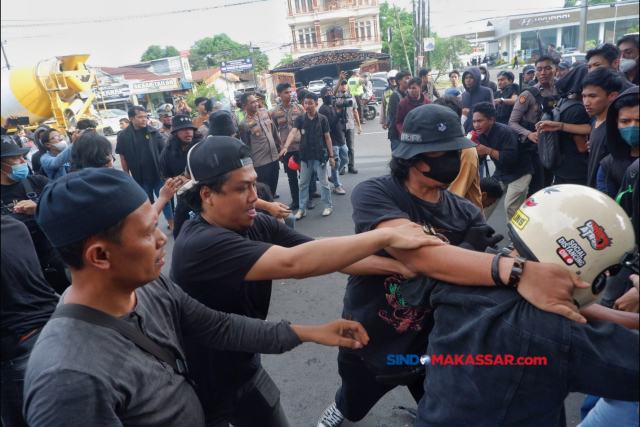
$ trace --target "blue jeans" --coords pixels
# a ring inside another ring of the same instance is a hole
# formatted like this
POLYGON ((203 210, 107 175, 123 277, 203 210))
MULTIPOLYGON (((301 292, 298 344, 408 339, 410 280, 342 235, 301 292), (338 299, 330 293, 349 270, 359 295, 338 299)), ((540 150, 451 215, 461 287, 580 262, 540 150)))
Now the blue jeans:
POLYGON ((606 399, 601 398, 578 426, 579 427, 635 427, 639 425, 639 421, 638 410, 639 406, 638 402, 631 402, 606 399))
POLYGON ((393 151, 399 145, 400 141, 395 139, 391 139, 391 150, 393 151))
POLYGON ((300 209, 306 210, 309 197, 309 193, 308 189, 313 175, 313 171, 316 171, 322 188, 321 195, 322 202, 325 208, 332 207, 331 194, 328 178, 330 164, 328 161, 322 166, 318 160, 311 160, 309 161, 301 161, 300 180, 299 187, 300 209))
POLYGON ((296 219, 294 213, 290 214, 286 217, 284 219, 286 225, 290 228, 294 230, 295 230, 295 225, 296 219))
MULTIPOLYGON (((151 203, 153 204, 156 196, 158 198, 160 189, 164 186, 164 182, 160 181, 158 182, 142 184, 142 188, 147 194, 151 203)), ((172 203, 171 200, 164 206, 162 211, 167 221, 174 218, 172 207, 172 203)))
POLYGON ((430 304, 434 311, 434 326, 429 336, 427 355, 474 355, 512 355, 515 363, 519 357, 546 357, 546 366, 541 361, 538 366, 513 363, 496 366, 478 366, 470 364, 447 365, 439 363, 426 366, 425 395, 420 402, 416 427, 449 426, 463 426, 473 419, 475 427, 502 425, 516 425, 520 427, 565 426, 564 401, 569 392, 580 392, 620 400, 638 401, 639 345, 637 332, 611 322, 592 322, 582 325, 558 315, 539 310, 526 301, 513 289, 447 285, 438 283, 431 294, 430 304))
POLYGON ((347 165, 349 160, 348 153, 348 149, 346 145, 340 146, 333 146, 334 158, 339 156, 339 160, 336 164, 336 169, 331 169, 331 173, 333 181, 333 185, 336 187, 341 185, 339 181, 339 172, 343 166, 347 165))

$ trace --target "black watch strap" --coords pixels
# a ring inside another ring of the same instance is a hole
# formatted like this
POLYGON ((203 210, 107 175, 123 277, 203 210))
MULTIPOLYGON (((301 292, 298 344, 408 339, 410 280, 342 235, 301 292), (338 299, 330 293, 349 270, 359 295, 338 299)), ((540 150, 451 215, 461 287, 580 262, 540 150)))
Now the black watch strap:
POLYGON ((499 270, 499 259, 504 256, 505 256, 502 252, 498 252, 494 257, 492 261, 491 270, 491 275, 493 280, 497 287, 498 286, 506 286, 506 285, 502 280, 500 277, 499 270))

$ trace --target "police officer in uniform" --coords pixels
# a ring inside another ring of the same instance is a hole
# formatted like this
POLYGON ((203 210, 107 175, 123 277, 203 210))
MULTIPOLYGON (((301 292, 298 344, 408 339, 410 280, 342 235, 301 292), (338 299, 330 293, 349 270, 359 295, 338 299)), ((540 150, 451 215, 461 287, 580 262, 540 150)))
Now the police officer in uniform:
POLYGON ((159 106, 156 110, 159 116, 159 120, 162 124, 162 127, 159 132, 162 139, 166 146, 168 145, 172 135, 171 131, 172 123, 172 115, 173 117, 172 108, 173 108, 171 104, 166 103, 159 106))
POLYGON ((380 123, 382 124, 382 128, 386 130, 387 128, 387 112, 389 103, 389 99, 391 95, 397 86, 396 78, 397 70, 392 70, 388 72, 387 77, 388 85, 385 89, 383 93, 382 106, 380 116, 380 123))
POLYGON ((363 102, 364 86, 360 84, 360 73, 359 69, 352 70, 354 73, 348 81, 349 89, 350 94, 354 97, 357 103, 357 106, 359 117, 363 117, 363 102))
POLYGON ((535 172, 529 187, 528 195, 532 194, 543 188, 550 186, 553 181, 553 175, 551 171, 544 168, 539 158, 537 146, 538 134, 534 125, 539 121, 543 112, 551 112, 553 107, 559 100, 558 92, 554 84, 554 78, 559 61, 555 57, 548 55, 541 55, 535 65, 538 83, 524 88, 515 104, 509 120, 509 126, 519 134, 521 142, 527 144, 527 149, 531 155, 535 172))
MULTIPOLYGON (((299 104, 293 100, 292 86, 288 83, 281 83, 275 88, 281 101, 278 105, 271 110, 271 118, 275 125, 279 134, 281 141, 286 141, 295 120, 299 115, 304 114, 304 108, 299 104)), ((300 208, 299 203, 299 197, 298 174, 296 170, 289 168, 289 159, 299 150, 300 140, 300 135, 296 135, 292 144, 287 149, 287 153, 282 157, 285 172, 287 173, 292 200, 292 202, 289 206, 290 210, 294 211, 300 208)))
POLYGON ((251 150, 253 160, 255 169, 258 176, 258 181, 267 184, 275 198, 279 174, 279 153, 282 148, 282 143, 277 129, 270 117, 269 111, 265 109, 260 109, 258 101, 254 95, 250 93, 246 93, 242 95, 241 101, 246 113, 238 128, 241 139, 251 150))

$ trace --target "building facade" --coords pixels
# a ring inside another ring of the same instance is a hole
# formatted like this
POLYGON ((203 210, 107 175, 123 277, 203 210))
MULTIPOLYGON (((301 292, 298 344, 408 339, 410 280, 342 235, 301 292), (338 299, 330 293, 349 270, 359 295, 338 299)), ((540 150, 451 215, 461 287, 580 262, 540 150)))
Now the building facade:
MULTIPOLYGON (((556 44, 557 49, 567 53, 571 53, 577 51, 580 22, 580 8, 574 7, 532 14, 516 15, 503 18, 488 19, 493 23, 493 28, 485 27, 476 32, 470 32, 453 36, 468 40, 473 45, 480 50, 487 53, 500 52, 507 52, 509 61, 516 52, 520 52, 520 60, 527 60, 537 53, 538 49, 536 30, 539 30, 542 43, 545 50, 550 43, 556 44)), ((637 26, 639 22, 638 11, 638 1, 628 1, 608 4, 589 6, 587 14, 587 27, 586 36, 587 48, 596 46, 601 43, 616 43, 629 29, 637 26)))
POLYGON ((290 27, 292 40, 291 49, 291 54, 294 60, 304 55, 325 51, 337 50, 347 48, 375 52, 380 52, 382 48, 382 40, 379 21, 379 0, 287 0, 288 10, 287 21, 290 27))

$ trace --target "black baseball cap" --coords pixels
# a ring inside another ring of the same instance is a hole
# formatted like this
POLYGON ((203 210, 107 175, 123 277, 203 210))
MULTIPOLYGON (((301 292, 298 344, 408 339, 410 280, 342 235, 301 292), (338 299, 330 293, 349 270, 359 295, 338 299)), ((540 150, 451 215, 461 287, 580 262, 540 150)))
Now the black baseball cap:
POLYGON ((535 72, 535 66, 531 64, 529 64, 524 67, 523 68, 523 74, 527 74, 531 72, 535 72))
POLYGON ((427 104, 416 108, 407 115, 403 123, 403 129, 400 142, 392 154, 394 158, 409 159, 422 153, 457 150, 477 146, 473 142, 465 137, 459 116, 454 111, 447 107, 433 104, 427 104))
POLYGON ((249 147, 239 140, 228 136, 210 136, 200 142, 190 149, 187 158, 187 167, 193 184, 215 178, 231 171, 248 165, 253 164, 249 147))
POLYGON ((7 136, 3 136, 1 146, 1 157, 6 157, 24 155, 30 151, 29 147, 22 148, 17 145, 15 141, 11 137, 7 136))
POLYGON ((320 96, 323 97, 328 93, 332 93, 333 91, 333 90, 330 86, 326 86, 322 88, 320 92, 320 96))
POLYGON ((571 68, 571 63, 567 61, 561 61, 558 65, 559 68, 563 69, 567 69, 571 68))

